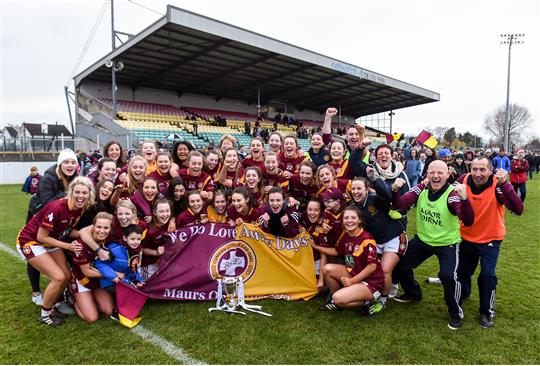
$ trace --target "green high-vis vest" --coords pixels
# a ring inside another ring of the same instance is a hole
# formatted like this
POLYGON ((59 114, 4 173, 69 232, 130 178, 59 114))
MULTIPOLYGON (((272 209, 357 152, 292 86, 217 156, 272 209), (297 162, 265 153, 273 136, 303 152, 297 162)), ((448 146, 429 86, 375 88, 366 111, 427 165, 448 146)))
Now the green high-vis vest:
POLYGON ((417 232, 418 237, 424 242, 432 246, 443 246, 455 244, 461 241, 458 217, 450 212, 447 205, 448 197, 455 187, 449 185, 444 193, 434 202, 430 201, 428 197, 429 190, 426 188, 420 193, 417 204, 416 218, 417 232))

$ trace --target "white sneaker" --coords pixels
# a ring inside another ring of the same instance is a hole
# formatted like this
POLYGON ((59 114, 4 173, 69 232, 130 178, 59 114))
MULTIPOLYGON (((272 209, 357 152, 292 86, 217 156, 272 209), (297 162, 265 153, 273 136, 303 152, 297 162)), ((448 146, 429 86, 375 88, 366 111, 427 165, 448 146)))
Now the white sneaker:
POLYGON ((39 306, 42 306, 43 302, 42 294, 41 293, 37 293, 32 295, 32 302, 39 306))
POLYGON ((392 284, 392 286, 389 292, 388 297, 389 298, 393 298, 397 295, 399 287, 399 284, 392 284))

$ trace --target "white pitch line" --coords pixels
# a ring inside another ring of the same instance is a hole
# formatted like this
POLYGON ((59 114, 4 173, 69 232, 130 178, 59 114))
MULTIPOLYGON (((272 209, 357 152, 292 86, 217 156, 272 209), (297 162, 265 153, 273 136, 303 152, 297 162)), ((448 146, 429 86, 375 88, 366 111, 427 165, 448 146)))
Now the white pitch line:
MULTIPOLYGON (((165 339, 140 325, 138 325, 130 330, 145 341, 158 347, 169 356, 184 364, 193 364, 204 365, 205 363, 191 357, 180 348, 165 339)), ((1 242, 0 243, 0 249, 10 255, 18 259, 19 261, 24 262, 16 250, 1 242)))
POLYGON ((0 250, 1 250, 9 254, 22 262, 24 262, 23 260, 18 253, 18 252, 7 245, 1 242, 0 243, 0 250))
POLYGON ((181 349, 177 347, 165 339, 154 333, 139 325, 133 328, 132 327, 132 332, 136 334, 146 341, 162 349, 165 353, 179 361, 185 364, 191 364, 204 365, 205 363, 193 358, 188 355, 181 349))

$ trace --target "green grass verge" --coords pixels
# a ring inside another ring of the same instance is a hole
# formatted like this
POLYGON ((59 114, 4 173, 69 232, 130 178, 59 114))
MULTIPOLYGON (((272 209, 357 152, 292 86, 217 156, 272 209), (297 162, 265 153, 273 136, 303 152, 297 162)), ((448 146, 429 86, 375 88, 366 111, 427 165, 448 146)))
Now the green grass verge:
MULTIPOLYGON (((274 315, 270 318, 251 314, 246 316, 207 312, 213 303, 149 302, 143 311, 143 326, 181 348, 192 357, 209 363, 232 364, 358 364, 362 363, 379 364, 539 364, 540 360, 538 353, 540 304, 537 290, 540 284, 540 234, 538 225, 540 194, 540 174, 528 184, 527 207, 522 217, 506 214, 508 234, 503 243, 498 264, 498 285, 495 327, 487 331, 479 327, 477 317, 479 304, 475 287, 472 296, 464 305, 465 321, 463 329, 452 333, 446 326, 447 314, 441 286, 424 284, 424 301, 413 304, 399 304, 392 301, 384 312, 372 318, 365 318, 352 311, 325 313, 319 311, 320 297, 309 301, 288 302, 273 300, 255 302, 274 315)), ((37 323, 38 308, 30 302, 30 291, 24 264, 0 250, 0 335, 0 364, 22 364, 145 364, 178 363, 158 348, 146 342, 128 330, 105 318, 91 326, 72 316, 64 326, 52 330, 37 323)), ((13 248, 16 235, 24 222, 29 197, 21 193, 19 186, 0 186, 0 241, 13 248)), ((437 258, 431 258, 415 271, 419 281, 437 273, 437 258)), ((414 214, 410 213, 410 233, 414 233, 414 214)))

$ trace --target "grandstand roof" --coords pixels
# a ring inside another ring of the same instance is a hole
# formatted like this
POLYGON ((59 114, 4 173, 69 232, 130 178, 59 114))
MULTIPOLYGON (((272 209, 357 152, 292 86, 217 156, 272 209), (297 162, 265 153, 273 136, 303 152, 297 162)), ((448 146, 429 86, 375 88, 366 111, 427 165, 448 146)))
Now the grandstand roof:
POLYGON ((168 5, 167 14, 75 77, 76 87, 87 80, 111 82, 111 71, 103 65, 108 58, 122 61, 126 68, 117 74, 117 83, 135 88, 146 87, 176 91, 180 95, 184 93, 192 93, 213 96, 218 100, 224 97, 241 100, 256 104, 258 87, 260 87, 264 104, 271 100, 285 101, 299 110, 309 109, 322 112, 329 106, 341 105, 343 114, 357 117, 436 101, 440 99, 439 94, 335 59, 222 22, 168 5))

